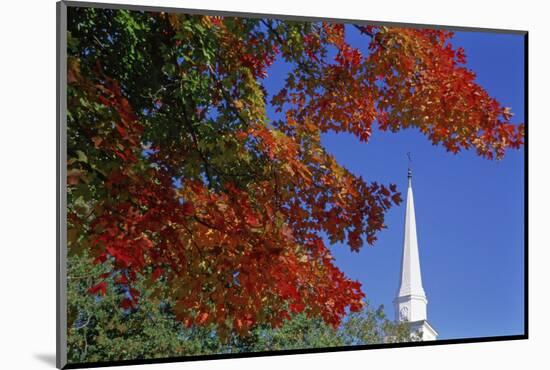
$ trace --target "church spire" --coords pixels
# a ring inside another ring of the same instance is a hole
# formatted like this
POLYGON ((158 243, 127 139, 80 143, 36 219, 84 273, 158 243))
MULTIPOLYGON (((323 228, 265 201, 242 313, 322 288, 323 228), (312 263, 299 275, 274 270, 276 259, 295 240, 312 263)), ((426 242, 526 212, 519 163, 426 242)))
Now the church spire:
POLYGON ((410 167, 408 170, 408 182, 407 199, 405 220, 404 237, 401 268, 400 282, 397 296, 400 297, 412 295, 425 298, 425 293, 422 284, 418 246, 414 202, 412 186, 412 171, 410 167))
POLYGON ((422 340, 432 340, 436 339, 438 334, 427 322, 427 299, 423 288, 421 275, 416 223, 413 193, 412 186, 412 170, 410 167, 411 158, 408 152, 409 161, 407 197, 403 245, 401 264, 400 280, 397 295, 394 301, 396 316, 396 320, 405 321, 409 321, 413 331, 420 330, 422 333, 422 340))

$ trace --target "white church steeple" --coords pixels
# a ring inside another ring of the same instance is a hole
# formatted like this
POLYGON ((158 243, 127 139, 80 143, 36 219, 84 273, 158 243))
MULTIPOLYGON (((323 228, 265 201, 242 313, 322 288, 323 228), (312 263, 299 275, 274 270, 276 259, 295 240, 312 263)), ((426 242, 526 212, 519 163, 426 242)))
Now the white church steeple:
POLYGON ((414 203, 412 188, 412 172, 409 168, 408 173, 408 185, 404 235, 404 241, 401 268, 400 283, 397 297, 413 295, 417 297, 423 297, 425 300, 425 293, 423 288, 420 267, 420 263, 418 249, 414 203))
POLYGON ((409 167, 408 172, 408 184, 403 247, 401 265, 400 281, 396 297, 394 301, 396 316, 396 320, 404 321, 408 321, 413 332, 422 331, 422 340, 436 340, 438 333, 427 323, 427 298, 422 283, 417 235, 416 223, 412 185, 412 171, 409 167))

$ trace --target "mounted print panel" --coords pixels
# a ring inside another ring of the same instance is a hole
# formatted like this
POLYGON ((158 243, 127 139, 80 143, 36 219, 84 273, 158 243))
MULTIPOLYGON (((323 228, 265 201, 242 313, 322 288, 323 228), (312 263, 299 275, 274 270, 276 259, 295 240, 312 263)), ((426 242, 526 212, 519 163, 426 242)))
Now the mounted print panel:
POLYGON ((59 211, 58 216, 58 367, 68 368, 331 351, 399 347, 527 338, 526 151, 526 32, 179 9, 63 2, 58 4, 59 211))

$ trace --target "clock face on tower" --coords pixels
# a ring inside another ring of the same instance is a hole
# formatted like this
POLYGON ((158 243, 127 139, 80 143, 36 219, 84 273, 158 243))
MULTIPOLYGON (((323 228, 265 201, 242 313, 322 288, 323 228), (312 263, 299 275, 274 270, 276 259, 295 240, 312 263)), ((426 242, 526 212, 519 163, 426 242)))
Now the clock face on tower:
POLYGON ((408 320, 408 307, 405 306, 400 309, 400 319, 403 320, 408 320))

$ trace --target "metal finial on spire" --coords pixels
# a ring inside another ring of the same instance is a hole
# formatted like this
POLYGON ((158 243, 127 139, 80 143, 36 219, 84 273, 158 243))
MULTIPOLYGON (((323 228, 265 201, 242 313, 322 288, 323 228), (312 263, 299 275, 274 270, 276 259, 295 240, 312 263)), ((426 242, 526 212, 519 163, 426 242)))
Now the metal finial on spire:
POLYGON ((412 170, 411 165, 412 161, 411 154, 410 152, 407 152, 407 156, 409 161, 408 164, 408 183, 409 187, 411 187, 412 175, 412 170))

